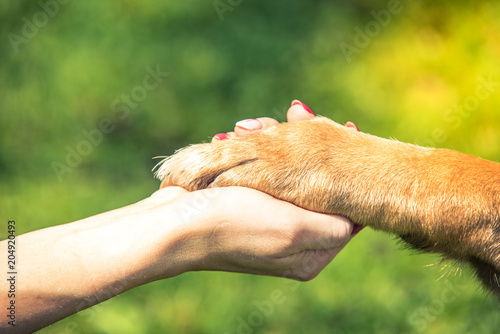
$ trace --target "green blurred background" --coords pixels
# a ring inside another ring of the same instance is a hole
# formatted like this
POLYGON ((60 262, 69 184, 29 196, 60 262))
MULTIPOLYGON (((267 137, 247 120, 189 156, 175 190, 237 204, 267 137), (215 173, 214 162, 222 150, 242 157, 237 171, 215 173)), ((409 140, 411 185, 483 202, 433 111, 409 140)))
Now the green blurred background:
MULTIPOLYGON (((255 2, 235 0, 207 1, 175 1, 132 0, 116 1, 20 0, 0 2, 0 218, 5 224, 0 236, 5 239, 7 219, 17 219, 18 234, 75 220, 138 201, 155 191, 159 185, 150 171, 157 161, 151 157, 170 154, 188 144, 207 140, 215 133, 229 131, 239 119, 267 116, 285 121, 285 111, 293 99, 301 99, 317 113, 341 122, 354 121, 362 131, 422 145, 451 148, 496 161, 500 160, 500 95, 498 91, 500 48, 500 4, 488 1, 456 1, 452 3, 428 1, 317 1, 255 2), (156 88, 144 89, 143 78, 157 68, 164 74, 156 88), (113 128, 89 145, 85 133, 96 133, 104 119, 113 128), (71 150, 82 153, 68 165, 65 159, 71 150)), ((499 304, 482 292, 467 270, 456 275, 454 266, 445 269, 435 256, 419 255, 404 249, 391 236, 365 229, 318 278, 303 284, 282 279, 225 273, 190 273, 137 288, 47 328, 41 333, 496 333, 500 327, 499 304), (275 290, 283 294, 283 302, 264 309, 275 290)), ((138 228, 138 242, 148 242, 142 239, 138 228)))

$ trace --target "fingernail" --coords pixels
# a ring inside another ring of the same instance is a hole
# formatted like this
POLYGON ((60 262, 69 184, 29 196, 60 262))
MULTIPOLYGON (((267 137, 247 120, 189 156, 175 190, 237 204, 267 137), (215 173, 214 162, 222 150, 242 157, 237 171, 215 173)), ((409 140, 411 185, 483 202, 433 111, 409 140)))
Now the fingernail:
POLYGON ((214 137, 215 139, 220 140, 224 140, 228 138, 229 137, 227 133, 218 133, 220 134, 216 134, 214 137))
POLYGON ((314 115, 315 115, 313 111, 305 104, 299 100, 293 100, 291 106, 297 105, 301 105, 306 111, 314 115))
POLYGON ((353 224, 353 228, 351 234, 351 236, 353 236, 359 233, 359 232, 365 227, 357 224, 353 224))
POLYGON ((261 129, 263 126, 263 125, 259 120, 255 119, 245 119, 247 120, 242 120, 236 123, 236 127, 237 126, 244 129, 252 131, 261 129))
POLYGON ((355 128, 359 133, 359 130, 357 126, 352 122, 348 121, 345 125, 347 127, 355 128))

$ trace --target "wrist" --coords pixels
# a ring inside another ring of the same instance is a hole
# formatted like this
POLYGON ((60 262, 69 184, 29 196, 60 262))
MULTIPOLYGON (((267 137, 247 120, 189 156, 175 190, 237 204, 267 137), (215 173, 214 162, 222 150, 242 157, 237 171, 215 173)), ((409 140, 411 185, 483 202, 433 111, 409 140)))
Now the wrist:
POLYGON ((152 197, 133 205, 133 210, 135 214, 127 218, 136 222, 140 222, 142 227, 138 230, 143 235, 138 239, 142 245, 146 247, 143 251, 144 257, 142 261, 143 266, 139 269, 143 278, 142 284, 179 275, 185 272, 200 269, 200 263, 203 263, 207 255, 206 234, 209 233, 211 217, 204 209, 193 208, 193 200, 189 193, 184 196, 176 197, 171 201, 162 196, 152 197))
POLYGON ((84 294, 94 295, 98 291, 103 290, 108 295, 117 294, 156 280, 181 274, 183 270, 178 259, 182 249, 177 246, 182 239, 177 227, 176 215, 164 209, 157 208, 148 204, 146 200, 86 219, 74 227, 81 230, 77 239, 76 248, 80 248, 80 242, 85 248, 82 252, 89 249, 90 239, 95 246, 95 256, 83 257, 83 272, 89 272, 88 280, 89 284, 85 284, 84 294))

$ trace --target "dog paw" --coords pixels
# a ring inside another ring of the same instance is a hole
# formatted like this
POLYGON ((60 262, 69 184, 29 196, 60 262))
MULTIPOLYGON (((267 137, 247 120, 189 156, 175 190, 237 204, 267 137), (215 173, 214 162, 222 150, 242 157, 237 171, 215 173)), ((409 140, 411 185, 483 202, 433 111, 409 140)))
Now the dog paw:
POLYGON ((342 177, 340 169, 332 171, 352 150, 351 143, 359 133, 353 131, 326 118, 318 117, 313 120, 282 124, 266 129, 263 133, 247 137, 190 146, 180 150, 162 162, 156 175, 162 181, 162 186, 173 185, 180 186, 191 191, 211 187, 238 186, 248 187, 265 192, 273 196, 310 210, 328 213, 336 213, 331 204, 336 192, 331 187, 340 185, 334 181, 342 177), (344 151, 342 158, 334 152, 344 151))

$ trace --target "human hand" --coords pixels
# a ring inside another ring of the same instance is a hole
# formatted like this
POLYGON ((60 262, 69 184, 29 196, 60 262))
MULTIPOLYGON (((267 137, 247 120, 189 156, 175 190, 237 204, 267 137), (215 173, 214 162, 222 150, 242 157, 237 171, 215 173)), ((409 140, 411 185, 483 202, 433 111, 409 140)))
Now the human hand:
MULTIPOLYGON (((285 276, 301 280, 311 279, 319 273, 338 253, 349 240, 361 230, 360 226, 350 224, 345 218, 320 214, 304 210, 261 193, 242 188, 224 189, 214 189, 197 192, 195 196, 205 197, 203 192, 222 192, 226 201, 239 197, 242 201, 224 206, 219 211, 232 216, 226 220, 228 224, 216 225, 224 228, 216 228, 218 234, 209 234, 205 242, 198 242, 198 245, 218 244, 221 251, 215 256, 206 255, 212 260, 203 261, 203 266, 196 270, 224 270, 276 276, 285 276), (273 205, 283 210, 282 214, 276 215, 273 205), (324 225, 318 225, 318 221, 325 221, 324 225), (247 191, 249 198, 242 196, 247 191), (252 199, 256 201, 255 205, 250 204, 252 199), (310 269, 304 269, 307 263, 310 269), (249 213, 248 208, 255 208, 249 213), (251 225, 259 222, 256 227, 251 225), (257 250, 254 245, 260 246, 257 250), (236 210, 241 205, 240 211, 236 210), (332 229, 336 231, 332 234, 332 229)), ((234 132, 216 134, 211 142, 257 134, 268 128, 280 124, 275 120, 267 117, 241 121, 236 124, 234 132)), ((307 106, 298 100, 294 100, 287 112, 287 121, 292 122, 314 119, 315 115, 307 106)), ((346 127, 358 129, 353 123, 347 122, 346 127)), ((170 187, 169 183, 163 182, 161 188, 170 187)), ((217 208, 217 202, 211 205, 217 208)), ((206 254, 212 253, 207 249, 206 254)), ((178 192, 178 190, 167 190, 178 192)))
POLYGON ((168 220, 169 228, 167 239, 172 239, 155 267, 157 278, 167 278, 187 271, 208 270, 216 270, 274 276, 280 276, 303 281, 312 279, 332 260, 357 232, 347 218, 308 211, 255 190, 241 187, 214 188, 191 192, 178 187, 167 187, 159 190, 149 198, 139 203, 150 208, 149 213, 150 220, 168 220), (176 217, 174 222, 171 217, 176 217))

